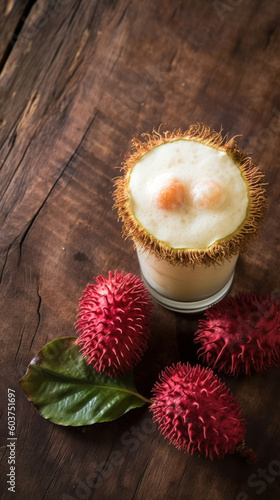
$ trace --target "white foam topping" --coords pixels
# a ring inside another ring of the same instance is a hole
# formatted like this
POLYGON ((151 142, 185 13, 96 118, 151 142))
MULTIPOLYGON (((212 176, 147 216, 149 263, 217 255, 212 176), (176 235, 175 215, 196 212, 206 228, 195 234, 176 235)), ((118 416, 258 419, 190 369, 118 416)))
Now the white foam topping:
POLYGON ((226 153, 192 140, 179 139, 156 147, 147 153, 135 164, 130 175, 129 186, 129 195, 131 208, 136 218, 144 228, 159 240, 174 248, 204 249, 208 247, 218 240, 224 239, 238 229, 246 217, 249 200, 247 186, 238 167, 230 156, 226 153))

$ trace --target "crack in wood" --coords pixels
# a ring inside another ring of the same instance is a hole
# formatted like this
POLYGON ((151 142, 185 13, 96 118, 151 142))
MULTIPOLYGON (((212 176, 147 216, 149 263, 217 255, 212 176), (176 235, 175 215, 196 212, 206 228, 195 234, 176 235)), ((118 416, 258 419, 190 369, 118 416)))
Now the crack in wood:
POLYGON ((267 36, 265 45, 264 50, 266 50, 269 46, 272 38, 277 29, 278 25, 279 24, 275 24, 271 26, 270 27, 267 32, 267 36))
POLYGON ((37 294, 39 301, 38 299, 37 313, 38 319, 35 331, 33 336, 31 340, 30 347, 31 350, 32 345, 39 328, 41 320, 41 311, 42 299, 39 292, 39 287, 37 287, 37 294))
POLYGON ((22 248, 27 236, 31 229, 35 221, 44 207, 56 186, 63 175, 66 169, 69 164, 69 162, 68 162, 59 175, 49 192, 43 202, 29 222, 26 228, 23 233, 23 235, 19 243, 19 254, 18 267, 21 263, 22 255, 22 248))
MULTIPOLYGON (((19 251, 18 266, 20 266, 22 257, 23 245, 25 241, 27 236, 31 229, 35 221, 41 212, 45 205, 55 188, 58 183, 78 152, 98 114, 98 111, 96 111, 87 128, 80 142, 56 180, 43 202, 34 215, 23 232, 16 236, 12 242, 7 248, 3 265, 0 275, 0 284, 1 284, 8 259, 10 251, 13 246, 21 235, 21 238, 19 244, 19 251)), ((21 163, 31 143, 32 139, 31 139, 28 145, 20 162, 21 163)), ((16 170, 17 171, 20 165, 19 163, 16 170)), ((5 216, 4 221, 5 221, 7 216, 5 216)), ((14 176, 16 172, 12 175, 14 176)))
POLYGON ((4 52, 2 57, 0 60, 0 76, 10 55, 13 49, 13 48, 17 41, 20 33, 21 32, 26 21, 31 11, 33 6, 36 2, 38 0, 29 0, 16 27, 8 44, 5 51, 4 52))
MULTIPOLYGON (((33 139, 35 134, 34 134, 30 140, 29 141, 18 164, 15 170, 12 175, 12 176, 9 180, 4 192, 0 200, 0 202, 1 202, 12 181, 18 170, 19 170, 20 166, 24 159, 28 150, 33 139)), ((4 223, 6 219, 9 214, 8 212, 4 217, 3 220, 4 223)), ((10 208, 13 208, 14 204, 13 206, 10 208)), ((15 202, 16 204, 16 199, 15 202)))
POLYGON ((54 34, 54 38, 55 38, 59 35, 58 34, 65 23, 66 21, 66 17, 65 17, 60 24, 54 34))
POLYGON ((141 487, 141 485, 144 479, 145 473, 148 469, 149 465, 149 461, 147 461, 146 465, 143 471, 142 472, 141 476, 138 481, 136 486, 135 491, 133 495, 132 500, 136 500, 138 498, 138 494, 141 487))
POLYGON ((22 327, 19 341, 18 348, 16 352, 14 360, 15 359, 16 359, 18 355, 21 345, 23 336, 25 330, 25 326, 23 324, 23 327, 22 327))
POLYGON ((56 58, 63 44, 64 40, 65 39, 62 39, 57 48, 53 56, 46 72, 48 75, 48 73, 56 58))
POLYGON ((172 68, 174 62, 177 56, 178 51, 176 47, 174 51, 175 52, 173 52, 168 65, 168 72, 170 72, 172 68))
POLYGON ((8 247, 6 251, 6 252, 2 269, 0 275, 0 283, 1 285, 4 273, 8 258, 9 254, 10 251, 13 245, 16 240, 16 238, 8 247))
MULTIPOLYGON (((29 115, 32 115, 36 109, 37 103, 39 101, 39 97, 36 91, 35 91, 24 107, 17 118, 14 124, 10 129, 8 133, 0 146, 0 151, 7 141, 10 148, 0 167, 0 172, 5 164, 7 159, 12 151, 17 137, 17 133, 19 128, 24 125, 24 122, 28 119, 29 115)), ((35 135, 37 127, 31 139, 32 140, 35 135)), ((30 143, 26 146, 29 147, 30 143)))
POLYGON ((130 7, 132 2, 130 1, 125 8, 120 17, 120 18, 117 23, 117 27, 119 27, 119 26, 122 22, 126 16, 127 13, 130 7))
POLYGON ((68 24, 68 28, 70 27, 80 7, 80 2, 81 4, 80 0, 77 0, 76 3, 76 7, 75 5, 74 11, 70 19, 68 24))
MULTIPOLYGON (((52 478, 46 489, 44 496, 43 495, 42 500, 44 500, 45 499, 47 494, 50 487, 54 481, 55 480, 57 480, 60 473, 60 469, 58 467, 59 464, 64 458, 63 454, 62 454, 59 460, 56 464, 56 470, 57 472, 52 478)), ((57 456, 58 457, 64 445, 64 442, 63 442, 60 447, 58 451, 57 450, 56 458, 54 462, 54 464, 57 460, 57 456)))
POLYGON ((176 17, 178 13, 179 14, 183 7, 183 4, 180 2, 178 6, 177 4, 174 10, 171 14, 170 19, 170 21, 173 21, 175 17, 176 17))
POLYGON ((90 122, 81 140, 75 150, 55 181, 43 202, 34 215, 28 224, 22 235, 19 245, 19 256, 18 265, 20 265, 22 256, 22 248, 27 236, 31 229, 35 221, 41 212, 57 185, 74 158, 78 152, 90 129, 98 113, 96 112, 90 122))
POLYGON ((96 473, 96 475, 93 481, 91 477, 90 483, 86 483, 90 485, 92 493, 93 492, 97 489, 99 488, 100 483, 102 483, 103 478, 106 477, 106 468, 109 463, 112 466, 110 462, 110 459, 115 449, 115 444, 118 440, 117 436, 112 440, 111 446, 106 458, 102 463, 103 465, 95 463, 94 461, 93 465, 94 473, 96 473))
MULTIPOLYGON (((63 87, 60 88, 56 94, 54 91, 53 96, 54 100, 57 102, 60 100, 61 96, 65 96, 65 90, 71 81, 73 77, 74 77, 82 62, 82 60, 79 60, 75 66, 72 65, 69 70, 69 75, 65 80, 63 87)), ((63 43, 64 39, 58 48, 58 49, 55 55, 56 56, 63 43)), ((48 71, 54 61, 54 57, 48 69, 48 71)), ((48 106, 49 107, 50 103, 48 106)))
MULTIPOLYGON (((7 140, 9 145, 10 142, 10 140, 9 138, 12 133, 14 133, 14 130, 17 129, 19 123, 23 114, 24 114, 24 109, 23 109, 18 116, 15 122, 9 130, 5 138, 3 138, 3 140, 1 144, 0 145, 0 150, 2 149, 6 142, 7 140)), ((1 166, 0 169, 1 170, 6 160, 10 153, 12 148, 11 148, 1 166)))
POLYGON ((108 74, 108 77, 112 74, 115 68, 121 57, 123 52, 124 52, 125 46, 121 47, 121 48, 117 57, 110 70, 108 74))
POLYGON ((52 435, 54 431, 54 427, 52 428, 51 429, 49 438, 46 442, 44 449, 42 450, 42 454, 43 460, 40 466, 40 470, 42 469, 47 459, 52 446, 53 445, 52 440, 52 435))

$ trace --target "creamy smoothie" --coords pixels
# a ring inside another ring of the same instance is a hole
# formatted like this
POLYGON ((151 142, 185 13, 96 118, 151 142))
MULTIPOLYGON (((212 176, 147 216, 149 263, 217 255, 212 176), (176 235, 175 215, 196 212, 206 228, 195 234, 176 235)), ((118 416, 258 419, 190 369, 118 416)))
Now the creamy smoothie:
MULTIPOLYGON (((153 295, 153 290, 164 297, 177 301, 185 301, 189 302, 202 301, 222 291, 222 295, 225 295, 232 282, 235 267, 238 256, 235 256, 228 260, 222 263, 207 267, 200 265, 193 267, 189 267, 175 266, 163 260, 156 259, 150 252, 137 252, 142 275, 147 285, 151 287, 150 291, 153 295)), ((174 309, 180 309, 180 305, 176 305, 174 309)))
POLYGON ((225 153, 194 141, 182 140, 177 140, 154 148, 136 163, 131 173, 128 187, 131 207, 136 218, 143 227, 156 238, 173 248, 204 249, 234 232, 242 223, 246 216, 249 201, 247 185, 240 171, 230 156, 225 153))
POLYGON ((119 212, 125 223, 126 231, 134 239, 143 278, 150 292, 156 300, 170 309, 186 311, 202 310, 223 297, 231 285, 238 255, 250 233, 256 233, 264 215, 266 199, 262 185, 262 174, 258 173, 246 158, 236 151, 236 147, 216 146, 214 141, 221 137, 217 133, 212 141, 202 141, 198 130, 198 138, 188 134, 166 140, 150 142, 146 150, 130 159, 125 177, 118 183, 117 194, 119 212), (256 185, 259 197, 259 207, 256 206, 256 185), (253 169, 257 178, 252 180, 253 169))

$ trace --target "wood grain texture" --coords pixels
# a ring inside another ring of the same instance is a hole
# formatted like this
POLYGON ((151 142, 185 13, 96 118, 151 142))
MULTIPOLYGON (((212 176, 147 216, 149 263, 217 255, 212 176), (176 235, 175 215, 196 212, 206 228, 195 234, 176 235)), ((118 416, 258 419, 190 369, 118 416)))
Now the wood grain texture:
MULTIPOLYGON (((120 225, 112 208, 112 179, 118 175, 123 155, 129 150, 131 137, 161 126, 171 129, 202 121, 232 136, 239 134, 238 143, 264 168, 269 184, 270 211, 260 237, 250 248, 250 252, 239 260, 232 292, 255 290, 280 294, 279 249, 280 98, 279 93, 280 9, 278 0, 164 1, 110 0, 40 0, 32 1, 0 1, 1 20, 0 25, 0 213, 1 344, 2 408, 1 420, 2 446, 1 491, 5 500, 12 496, 7 491, 7 387, 15 389, 17 405, 16 498, 20 500, 135 499, 273 500, 279 498, 280 464, 279 421, 279 368, 248 378, 222 377, 240 401, 248 424, 247 441, 259 454, 259 463, 250 466, 233 456, 217 461, 185 455, 171 446, 159 435, 147 407, 132 411, 117 421, 79 429, 61 428, 42 418, 27 400, 17 382, 36 353, 45 343, 57 337, 75 334, 74 324, 78 302, 83 290, 92 277, 116 269, 139 274, 137 259, 130 242, 123 242, 120 225)), ((152 338, 149 350, 136 370, 137 387, 147 398, 161 368, 178 360, 198 362, 192 339, 199 319, 173 313, 155 305, 152 321, 152 338)))

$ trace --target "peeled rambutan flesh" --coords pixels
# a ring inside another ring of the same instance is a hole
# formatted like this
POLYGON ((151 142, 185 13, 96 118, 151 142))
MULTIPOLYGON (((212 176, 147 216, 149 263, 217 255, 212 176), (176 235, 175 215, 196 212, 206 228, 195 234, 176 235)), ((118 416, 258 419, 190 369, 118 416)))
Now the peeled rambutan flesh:
POLYGON ((159 192, 156 193, 155 199, 155 203, 160 209, 169 210, 178 209, 183 203, 186 195, 184 186, 178 179, 174 178, 168 180, 165 185, 161 186, 159 192))
POLYGON ((280 301, 268 295, 262 297, 252 293, 240 293, 234 298, 229 296, 205 312, 205 319, 201 320, 194 341, 202 345, 197 352, 202 360, 211 367, 232 375, 243 373, 250 375, 252 371, 260 372, 280 363, 280 301))
POLYGON ((78 333, 77 343, 81 346, 81 351, 86 360, 98 373, 102 372, 114 377, 132 370, 140 360, 147 348, 150 335, 149 324, 153 306, 149 294, 141 280, 133 274, 127 274, 110 271, 108 279, 101 275, 95 278, 97 284, 88 284, 79 303, 76 326, 78 333))
POLYGON ((159 381, 154 385, 151 409, 154 420, 159 423, 159 431, 173 444, 179 449, 191 454, 195 452, 210 457, 211 461, 215 457, 223 458, 225 454, 233 453, 237 445, 243 440, 245 433, 245 420, 241 419, 241 407, 236 399, 225 385, 210 368, 204 368, 199 365, 192 367, 189 363, 185 364, 179 363, 166 368, 161 374, 159 381))

